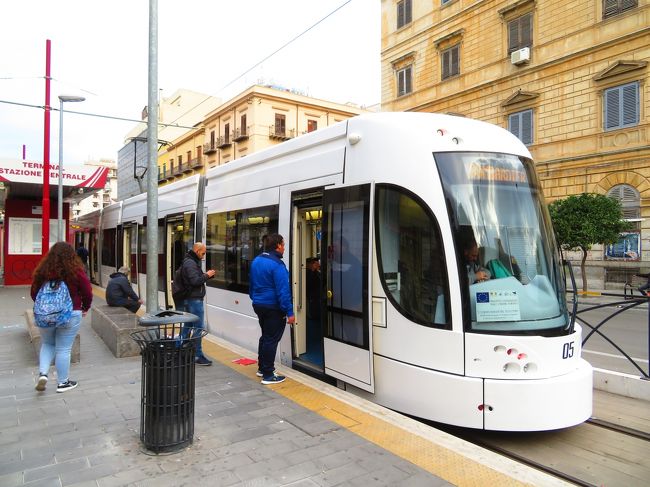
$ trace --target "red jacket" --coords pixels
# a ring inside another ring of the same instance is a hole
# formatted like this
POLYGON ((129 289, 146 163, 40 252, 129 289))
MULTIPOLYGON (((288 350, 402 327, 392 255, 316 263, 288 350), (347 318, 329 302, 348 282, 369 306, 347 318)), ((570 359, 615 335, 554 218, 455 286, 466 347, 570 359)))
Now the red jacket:
MULTIPOLYGON (((73 305, 73 310, 81 310, 85 312, 89 310, 91 305, 93 296, 91 284, 86 274, 82 269, 77 274, 74 279, 66 280, 66 284, 69 290, 73 305)), ((32 287, 31 292, 32 300, 35 300, 38 293, 39 289, 34 290, 32 287)))

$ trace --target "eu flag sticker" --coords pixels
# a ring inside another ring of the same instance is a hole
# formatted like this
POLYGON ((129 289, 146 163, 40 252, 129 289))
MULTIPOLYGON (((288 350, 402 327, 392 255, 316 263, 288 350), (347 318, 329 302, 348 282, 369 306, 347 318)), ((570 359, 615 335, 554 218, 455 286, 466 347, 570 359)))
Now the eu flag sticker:
POLYGON ((477 292, 476 295, 476 302, 479 303, 490 303, 489 292, 477 292))

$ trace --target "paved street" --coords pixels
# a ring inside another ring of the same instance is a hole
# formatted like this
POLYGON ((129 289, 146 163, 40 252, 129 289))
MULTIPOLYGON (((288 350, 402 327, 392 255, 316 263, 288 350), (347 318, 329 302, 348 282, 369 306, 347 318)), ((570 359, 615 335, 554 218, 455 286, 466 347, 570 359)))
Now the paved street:
POLYGON ((34 392, 37 361, 24 324, 24 311, 32 306, 27 287, 0 288, 0 301, 3 311, 0 321, 0 486, 112 487, 120 485, 139 486, 216 486, 237 485, 260 486, 287 485, 305 486, 330 485, 399 485, 436 486, 449 484, 432 474, 366 440, 335 423, 286 399, 273 390, 217 362, 211 367, 198 367, 196 373, 196 407, 194 444, 176 453, 156 456, 143 449, 139 439, 141 358, 137 357, 116 359, 91 329, 89 316, 84 320, 81 333, 81 363, 72 365, 71 378, 79 381, 79 388, 65 394, 57 394, 51 382, 44 393, 34 392))

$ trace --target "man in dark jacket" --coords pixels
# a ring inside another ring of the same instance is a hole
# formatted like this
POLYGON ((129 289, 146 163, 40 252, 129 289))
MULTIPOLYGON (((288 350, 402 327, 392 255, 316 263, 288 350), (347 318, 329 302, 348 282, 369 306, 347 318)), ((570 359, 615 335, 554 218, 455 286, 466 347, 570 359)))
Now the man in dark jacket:
POLYGON ((136 313, 143 302, 133 290, 128 279, 129 267, 121 267, 117 272, 110 275, 110 280, 106 288, 106 301, 109 306, 120 307, 124 307, 134 313, 136 313))
MULTIPOLYGON (((176 309, 180 311, 186 311, 199 317, 198 321, 192 324, 193 328, 205 329, 204 314, 204 305, 203 300, 206 292, 205 287, 206 281, 215 275, 215 270, 209 270, 204 273, 202 269, 201 262, 205 257, 206 251, 206 246, 201 242, 197 242, 193 245, 192 250, 188 251, 181 265, 181 274, 184 285, 187 291, 186 297, 181 301, 176 303, 176 309)), ((197 341, 195 360, 196 365, 211 366, 212 362, 203 353, 201 339, 197 341)), ((184 328, 183 335, 187 337, 190 331, 184 328)))
POLYGON ((285 377, 274 373, 274 362, 278 344, 282 337, 287 322, 291 324, 295 323, 288 272, 282 258, 284 251, 284 238, 278 234, 273 234, 268 236, 265 242, 266 250, 254 259, 251 266, 249 295, 252 301, 254 310, 258 317, 262 333, 258 346, 258 375, 262 376, 261 384, 272 384, 284 381, 285 377))

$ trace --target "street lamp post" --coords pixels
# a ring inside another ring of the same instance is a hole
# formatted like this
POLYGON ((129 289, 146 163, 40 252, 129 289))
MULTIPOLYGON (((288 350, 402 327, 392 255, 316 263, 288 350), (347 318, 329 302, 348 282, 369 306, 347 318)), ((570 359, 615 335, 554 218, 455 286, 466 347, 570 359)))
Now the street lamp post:
POLYGON ((82 102, 86 99, 80 96, 68 95, 59 95, 60 105, 59 139, 59 156, 58 179, 58 198, 57 202, 58 204, 57 237, 57 241, 64 241, 63 209, 62 173, 63 161, 63 104, 66 102, 82 102))

